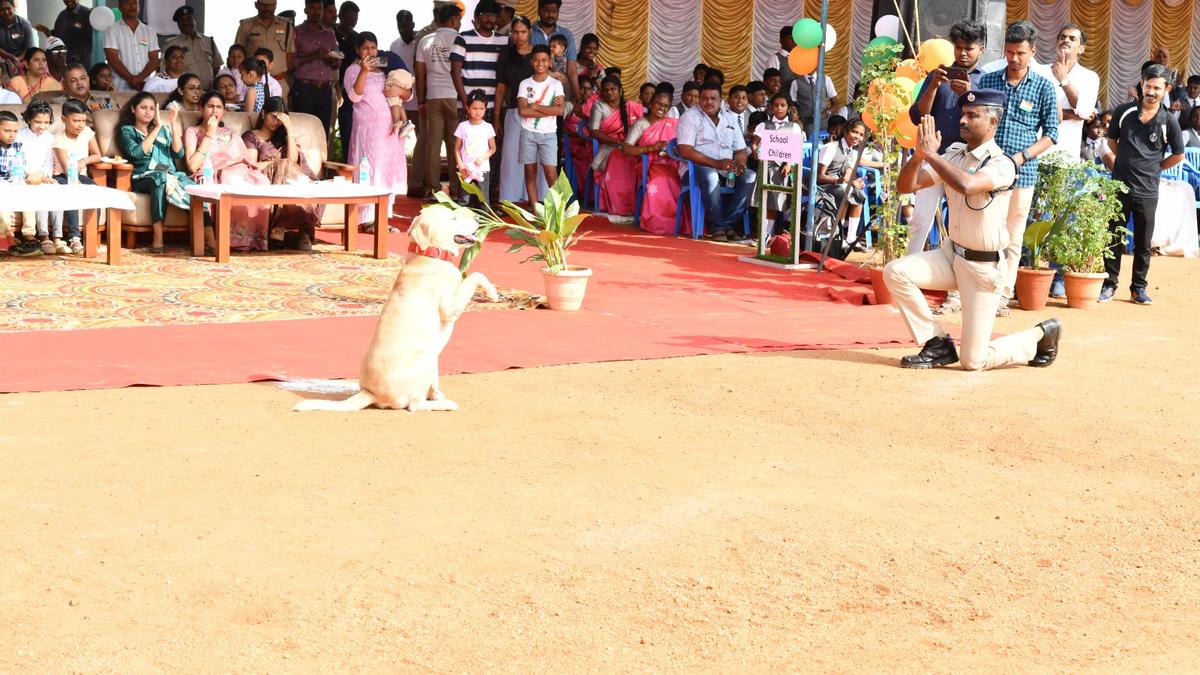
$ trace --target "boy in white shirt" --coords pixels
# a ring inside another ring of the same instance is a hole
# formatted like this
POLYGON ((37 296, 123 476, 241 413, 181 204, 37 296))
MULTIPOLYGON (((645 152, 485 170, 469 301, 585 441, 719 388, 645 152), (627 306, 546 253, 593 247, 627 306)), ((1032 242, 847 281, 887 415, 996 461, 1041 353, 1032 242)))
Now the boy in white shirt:
POLYGON ((557 118, 564 114, 564 90, 561 82, 550 77, 551 53, 547 45, 535 45, 531 53, 532 77, 522 80, 518 90, 518 113, 521 118, 522 129, 519 153, 519 162, 524 165, 525 182, 530 206, 538 202, 537 187, 537 165, 541 164, 547 185, 553 185, 557 178, 558 151, 557 144, 557 118))

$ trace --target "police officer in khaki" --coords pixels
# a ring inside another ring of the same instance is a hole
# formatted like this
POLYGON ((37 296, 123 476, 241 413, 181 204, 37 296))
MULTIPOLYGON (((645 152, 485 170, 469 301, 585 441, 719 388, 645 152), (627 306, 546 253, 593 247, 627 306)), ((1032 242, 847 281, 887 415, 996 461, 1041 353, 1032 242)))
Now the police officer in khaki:
POLYGON ((889 263, 884 270, 884 279, 913 337, 923 347, 918 354, 901 358, 902 367, 923 369, 952 364, 961 360, 953 341, 933 316, 922 290, 959 290, 962 303, 961 359, 964 370, 983 370, 1024 362, 1036 367, 1049 366, 1056 358, 1061 329, 1058 319, 1049 319, 1021 332, 990 341, 998 299, 997 290, 1003 283, 1007 264, 1017 265, 1019 260, 1004 260, 1008 239, 1006 224, 1011 187, 1016 175, 1015 166, 993 139, 1005 108, 1005 93, 984 89, 965 92, 959 97, 961 141, 948 147, 944 155, 939 155, 940 139, 932 116, 923 116, 914 153, 898 174, 898 192, 909 193, 943 183, 949 207, 949 240, 941 248, 911 255, 889 263))
POLYGON ((295 29, 291 21, 275 15, 278 0, 260 0, 254 3, 258 15, 241 21, 236 34, 235 43, 245 46, 248 57, 260 48, 270 49, 274 56, 271 67, 270 74, 278 80, 281 86, 284 100, 288 99, 289 84, 286 78, 288 69, 289 55, 295 54, 294 33, 295 29))
POLYGON ((184 5, 175 10, 173 19, 180 31, 178 35, 167 40, 163 44, 164 53, 171 46, 178 46, 184 49, 185 57, 185 72, 192 73, 199 77, 203 88, 207 90, 211 87, 215 74, 223 65, 223 59, 212 37, 197 33, 196 11, 192 6, 184 5))

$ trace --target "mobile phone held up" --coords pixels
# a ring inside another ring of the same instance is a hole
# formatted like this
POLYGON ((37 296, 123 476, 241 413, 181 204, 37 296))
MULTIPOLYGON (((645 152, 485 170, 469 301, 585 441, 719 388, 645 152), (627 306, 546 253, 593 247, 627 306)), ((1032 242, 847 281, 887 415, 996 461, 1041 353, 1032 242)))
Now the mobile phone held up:
POLYGON ((969 81, 970 77, 968 72, 963 68, 955 66, 950 67, 945 69, 946 74, 948 79, 953 80, 969 81))

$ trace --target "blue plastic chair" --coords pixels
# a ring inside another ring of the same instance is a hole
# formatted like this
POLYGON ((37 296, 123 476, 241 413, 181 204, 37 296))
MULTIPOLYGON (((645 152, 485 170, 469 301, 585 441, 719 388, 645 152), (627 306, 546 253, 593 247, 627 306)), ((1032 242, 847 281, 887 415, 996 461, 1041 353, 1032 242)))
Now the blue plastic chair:
MULTIPOLYGON (((577 180, 580 181, 579 186, 584 188, 576 194, 580 194, 580 202, 584 207, 594 209, 598 208, 598 201, 599 187, 594 174, 594 170, 589 166, 586 175, 581 177, 577 176, 577 180), (589 199, 591 200, 589 207, 589 199)), ((581 120, 576 130, 582 138, 586 139, 590 137, 588 130, 586 120, 581 120)), ((598 148, 598 141, 592 138, 593 158, 598 148)))
MULTIPOLYGON (((703 200, 695 180, 695 167, 693 162, 682 158, 679 154, 676 140, 672 140, 667 147, 668 156, 686 166, 685 176, 681 178, 681 186, 680 193, 677 203, 677 210, 675 222, 675 235, 679 234, 685 196, 688 200, 688 210, 692 219, 692 239, 699 239, 704 235, 705 215, 705 209, 703 200)), ((750 208, 743 213, 743 234, 748 237, 750 233, 750 208)), ((719 191, 723 195, 732 195, 736 189, 722 186, 719 191)))
POLYGON ((572 189, 572 194, 577 198, 582 206, 583 201, 580 197, 579 184, 573 159, 572 146, 577 140, 569 134, 563 133, 564 155, 564 164, 563 171, 572 189))
POLYGON ((634 220, 635 226, 640 226, 640 220, 642 212, 642 207, 647 185, 648 177, 648 170, 650 159, 649 154, 641 154, 641 175, 640 180, 637 186, 636 201, 634 220))
POLYGON ((882 181, 882 175, 880 170, 872 167, 860 167, 857 172, 858 176, 864 179, 866 199, 862 207, 861 222, 860 226, 865 228, 865 242, 868 248, 872 246, 872 236, 870 226, 871 219, 870 212, 871 205, 880 203, 881 199, 879 188, 882 181))

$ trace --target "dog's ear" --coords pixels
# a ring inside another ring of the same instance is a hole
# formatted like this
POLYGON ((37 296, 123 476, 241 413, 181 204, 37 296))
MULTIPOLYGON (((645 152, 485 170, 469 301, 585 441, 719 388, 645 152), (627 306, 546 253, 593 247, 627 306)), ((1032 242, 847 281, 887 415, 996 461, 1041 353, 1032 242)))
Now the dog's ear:
POLYGON ((413 221, 408 232, 411 242, 421 249, 426 249, 430 247, 432 238, 429 229, 429 224, 433 219, 428 215, 432 209, 441 209, 440 205, 423 209, 413 221))

